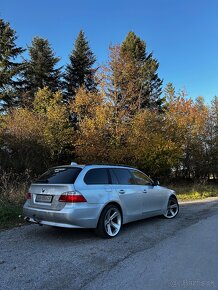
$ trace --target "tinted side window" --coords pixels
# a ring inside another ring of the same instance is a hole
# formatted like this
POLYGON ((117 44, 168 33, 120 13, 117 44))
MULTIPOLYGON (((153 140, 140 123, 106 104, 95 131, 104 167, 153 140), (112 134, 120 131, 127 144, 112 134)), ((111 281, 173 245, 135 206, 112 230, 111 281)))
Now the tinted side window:
POLYGON ((87 184, 109 184, 109 181, 107 169, 99 168, 95 169, 90 169, 86 174, 84 178, 84 182, 87 184))
POLYGON ((144 174, 141 172, 135 170, 131 170, 131 172, 135 179, 137 184, 140 185, 150 185, 152 183, 149 177, 148 177, 144 174))
POLYGON ((36 182, 37 183, 57 184, 73 184, 78 176, 82 169, 81 168, 71 167, 59 167, 55 168, 52 168, 50 169, 40 176, 36 182))
POLYGON ((113 168, 113 170, 118 180, 119 184, 127 185, 131 185, 135 184, 135 181, 133 177, 128 169, 125 169, 113 168))
POLYGON ((113 170, 111 169, 109 169, 110 174, 111 178, 111 184, 119 184, 118 180, 113 170))

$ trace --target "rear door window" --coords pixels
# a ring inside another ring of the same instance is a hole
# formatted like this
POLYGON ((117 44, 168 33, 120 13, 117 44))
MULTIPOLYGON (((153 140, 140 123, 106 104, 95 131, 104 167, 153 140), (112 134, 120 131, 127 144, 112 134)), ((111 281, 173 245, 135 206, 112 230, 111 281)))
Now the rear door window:
POLYGON ((78 167, 59 167, 55 168, 52 168, 47 171, 38 178, 38 180, 36 180, 36 183, 56 184, 73 184, 78 176, 82 169, 78 167))
POLYGON ((152 183, 151 179, 147 176, 141 172, 136 170, 131 170, 131 172, 135 179, 137 184, 140 185, 151 185, 152 183))
POLYGON ((114 172, 113 169, 109 169, 109 171, 111 179, 111 184, 119 184, 117 177, 114 172))
POLYGON ((100 185, 101 184, 109 184, 109 179, 108 170, 104 168, 97 168, 95 169, 90 169, 86 174, 84 178, 84 182, 89 185, 94 184, 100 185))
POLYGON ((134 177, 132 175, 128 169, 117 168, 113 168, 113 171, 117 178, 119 184, 126 185, 132 185, 136 184, 134 177))

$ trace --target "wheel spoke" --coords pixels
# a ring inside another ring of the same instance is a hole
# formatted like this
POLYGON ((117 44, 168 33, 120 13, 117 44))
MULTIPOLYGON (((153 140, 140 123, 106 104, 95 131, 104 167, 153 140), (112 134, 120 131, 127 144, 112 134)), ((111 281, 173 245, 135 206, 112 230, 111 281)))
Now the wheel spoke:
POLYGON ((112 237, 117 235, 119 232, 121 228, 121 226, 122 220, 121 215, 118 209, 114 208, 111 208, 106 212, 104 222, 104 227, 107 234, 112 237))
POLYGON ((174 211, 170 209, 171 216, 174 216, 176 214, 173 212, 174 211))
POLYGON ((111 225, 117 230, 121 229, 120 228, 120 225, 111 221, 111 225))
POLYGON ((172 209, 177 209, 177 205, 175 204, 174 204, 169 207, 172 209))
POLYGON ((110 219, 106 217, 105 216, 105 220, 104 222, 105 226, 108 226, 106 225, 110 223, 110 219))
POLYGON ((119 214, 118 212, 115 212, 111 215, 110 220, 112 220, 116 217, 120 215, 119 214))
POLYGON ((179 211, 179 205, 176 199, 175 197, 175 199, 173 198, 171 199, 170 197, 170 201, 169 199, 167 209, 165 214, 163 214, 166 218, 170 219, 175 217, 179 211))
POLYGON ((111 229, 111 225, 109 224, 107 224, 107 231, 110 236, 114 235, 113 234, 111 229))

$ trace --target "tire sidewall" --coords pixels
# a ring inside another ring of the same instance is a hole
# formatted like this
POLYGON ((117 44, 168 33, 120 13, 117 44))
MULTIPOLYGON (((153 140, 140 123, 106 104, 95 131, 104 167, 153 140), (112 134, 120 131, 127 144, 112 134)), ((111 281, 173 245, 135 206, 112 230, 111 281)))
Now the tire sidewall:
POLYGON ((167 219, 172 219, 176 217, 178 215, 179 211, 179 204, 177 198, 175 196, 171 196, 171 198, 170 196, 167 204, 167 208, 166 212, 167 212, 169 204, 171 200, 174 200, 177 204, 178 209, 176 215, 170 218, 171 217, 166 217, 165 215, 163 216, 167 219))
POLYGON ((99 219, 98 224, 96 230, 97 235, 102 236, 100 237, 111 239, 109 238, 114 238, 120 233, 122 226, 122 215, 120 209, 115 205, 111 205, 113 204, 109 205, 108 205, 103 209, 99 219), (117 209, 115 210, 119 211, 121 218, 121 226, 119 232, 114 236, 110 236, 106 231, 104 221, 105 223, 105 217, 108 211, 112 209, 117 209))

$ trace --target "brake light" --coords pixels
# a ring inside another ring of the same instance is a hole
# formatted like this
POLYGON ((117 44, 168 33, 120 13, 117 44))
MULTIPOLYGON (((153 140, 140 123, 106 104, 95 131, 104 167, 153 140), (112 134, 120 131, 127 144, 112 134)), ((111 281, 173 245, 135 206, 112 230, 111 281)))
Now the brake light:
POLYGON ((84 197, 84 196, 78 193, 74 193, 70 192, 71 193, 65 193, 60 196, 59 199, 60 202, 67 202, 72 203, 83 202, 87 202, 87 201, 84 197))
POLYGON ((26 193, 26 199, 31 199, 31 193, 27 192, 29 193, 26 193))

